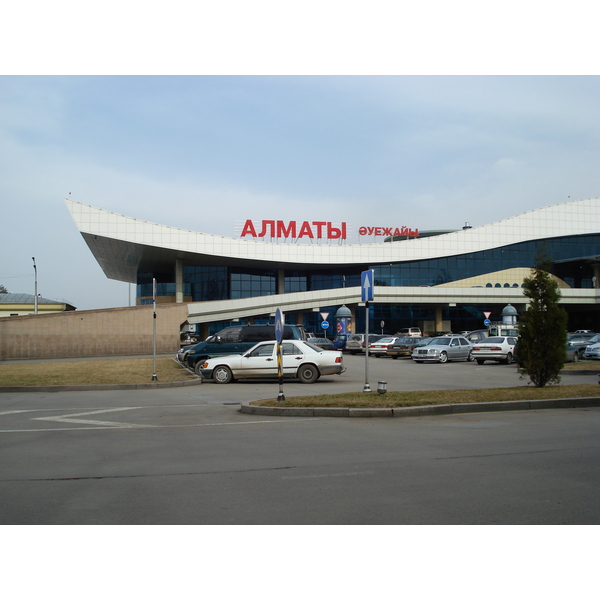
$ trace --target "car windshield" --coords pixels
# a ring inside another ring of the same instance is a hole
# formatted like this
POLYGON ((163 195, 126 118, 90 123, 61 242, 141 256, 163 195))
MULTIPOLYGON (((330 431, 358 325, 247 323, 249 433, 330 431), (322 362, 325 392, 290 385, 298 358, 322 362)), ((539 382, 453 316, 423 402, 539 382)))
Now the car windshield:
POLYGON ((448 345, 450 344, 451 338, 435 338, 435 345, 448 345))
POLYGON ((382 338, 378 340, 374 343, 380 343, 384 344, 387 343, 391 343, 393 340, 393 338, 382 338))
POLYGON ((482 341, 482 343, 499 344, 503 343, 506 339, 503 337, 490 337, 482 341))
POLYGON ((599 343, 600 341, 600 334, 597 334, 588 341, 591 343, 599 343))

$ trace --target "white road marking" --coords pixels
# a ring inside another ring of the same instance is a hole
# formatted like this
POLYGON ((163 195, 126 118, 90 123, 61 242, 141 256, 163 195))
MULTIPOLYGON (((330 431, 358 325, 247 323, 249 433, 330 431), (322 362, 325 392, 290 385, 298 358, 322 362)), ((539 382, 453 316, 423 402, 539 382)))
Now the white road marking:
POLYGON ((357 471, 353 472, 333 473, 328 474, 312 475, 290 476, 283 476, 282 479, 296 480, 297 479, 314 479, 336 477, 341 477, 363 475, 371 475, 375 473, 372 471, 357 471))
MULTIPOLYGON (((260 424, 281 423, 296 424, 310 421, 319 420, 314 418, 298 419, 291 420, 287 418, 283 419, 251 421, 232 423, 205 423, 170 425, 148 425, 75 418, 99 414, 129 410, 137 410, 145 408, 165 408, 163 407, 127 407, 104 409, 59 415, 50 417, 38 417, 31 420, 48 421, 58 423, 66 423, 84 425, 89 425, 89 427, 59 427, 49 428, 0 430, 0 433, 31 432, 66 431, 73 431, 103 429, 109 429, 160 428, 199 427, 232 426, 260 424)), ((62 409, 30 409, 24 410, 6 411, 0 415, 28 412, 42 412, 53 411, 62 409)), ((183 407, 206 408, 203 406, 199 407, 195 405, 172 405, 167 408, 183 407)))
POLYGON ((34 418, 34 420, 59 422, 62 423, 70 423, 90 425, 94 425, 102 427, 127 428, 141 428, 152 427, 152 425, 143 425, 126 423, 81 419, 75 419, 71 417, 86 416, 111 412, 116 412, 128 410, 133 410, 136 408, 133 407, 129 408, 119 408, 99 410, 65 415, 60 415, 52 417, 42 417, 34 418))

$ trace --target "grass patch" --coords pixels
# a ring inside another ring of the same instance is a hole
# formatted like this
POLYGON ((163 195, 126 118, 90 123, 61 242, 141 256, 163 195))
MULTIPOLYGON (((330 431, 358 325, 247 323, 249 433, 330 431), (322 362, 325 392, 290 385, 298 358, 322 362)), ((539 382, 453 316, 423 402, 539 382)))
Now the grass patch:
POLYGON ((566 363, 563 368, 563 371, 586 370, 593 370, 600 371, 600 361, 592 360, 587 360, 583 361, 566 363))
POLYGON ((290 398, 278 403, 277 398, 250 402, 250 404, 258 406, 287 407, 314 407, 387 408, 449 404, 491 402, 499 402, 515 400, 524 400, 593 397, 600 396, 600 385, 596 384, 548 386, 544 388, 538 388, 527 386, 504 388, 457 390, 439 390, 404 392, 388 392, 384 394, 359 392, 298 397, 290 398))
MULTIPOLYGON (((90 385, 151 383, 153 371, 153 358, 124 358, 93 360, 47 362, 0 365, 0 386, 36 386, 59 385, 90 385)), ((158 357, 156 361, 156 371, 158 382, 175 382, 195 379, 195 377, 170 357, 158 357)))

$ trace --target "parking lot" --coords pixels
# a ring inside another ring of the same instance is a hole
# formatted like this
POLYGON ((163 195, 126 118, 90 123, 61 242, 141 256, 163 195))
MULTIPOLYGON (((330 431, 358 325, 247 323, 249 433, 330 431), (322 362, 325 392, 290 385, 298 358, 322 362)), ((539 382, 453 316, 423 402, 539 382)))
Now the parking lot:
MULTIPOLYGON (((600 484, 600 409, 575 409, 417 417, 409 419, 295 418, 244 415, 238 411, 241 401, 277 396, 277 382, 245 381, 228 385, 208 383, 182 388, 138 390, 0 394, 0 523, 9 524, 343 524, 600 523, 597 495, 600 484)), ((524 385, 514 366, 466 363, 426 364, 383 358, 369 360, 370 385, 375 390, 378 380, 387 380, 388 390, 446 389, 524 385)), ((347 372, 307 385, 286 381, 285 396, 363 390, 365 375, 364 356, 345 357, 347 372)), ((597 382, 597 377, 568 375, 562 383, 597 382)))
MULTIPOLYGON (((388 391, 407 391, 453 389, 476 389, 505 387, 526 386, 527 382, 521 378, 516 364, 506 365, 490 362, 479 365, 475 362, 457 361, 443 364, 433 363, 415 363, 411 358, 401 358, 394 360, 389 357, 368 357, 368 378, 365 356, 344 354, 344 363, 346 370, 343 374, 323 377, 313 384, 306 385, 290 380, 285 380, 284 389, 286 398, 303 395, 363 391, 366 379, 374 393, 379 381, 386 381, 388 391)), ((277 396, 277 382, 241 380, 232 384, 222 386, 208 381, 201 384, 208 395, 221 398, 233 394, 247 401, 266 398, 273 398, 277 396)), ((579 375, 564 372, 562 384, 597 383, 598 377, 594 375, 579 375)), ((590 368, 600 367, 600 363, 590 363, 590 368)))

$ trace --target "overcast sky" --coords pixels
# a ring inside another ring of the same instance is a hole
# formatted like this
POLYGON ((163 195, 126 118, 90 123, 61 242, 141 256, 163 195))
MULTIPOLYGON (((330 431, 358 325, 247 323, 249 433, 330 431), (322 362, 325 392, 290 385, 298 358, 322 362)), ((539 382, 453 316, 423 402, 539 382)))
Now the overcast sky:
MULTIPOLYGON (((355 235, 359 226, 459 229, 466 223, 482 225, 548 205, 600 195, 600 79, 596 76, 464 75, 199 75, 195 76, 65 75, 39 76, 28 62, 22 72, 5 69, 0 79, 0 192, 2 251, 0 258, 0 283, 13 292, 34 293, 32 256, 38 265, 39 293, 46 298, 65 299, 80 310, 129 305, 129 284, 108 280, 82 239, 64 203, 65 197, 135 218, 206 233, 236 237, 235 225, 251 219, 346 221, 355 235)), ((336 72, 370 72, 345 65, 336 72)), ((118 63, 112 62, 106 72, 119 73, 118 63)), ((321 73, 314 62, 304 71, 321 73)), ((63 72, 86 72, 69 65, 63 72)), ((236 72, 229 63, 221 72, 236 72)), ((394 72, 386 62, 381 72, 394 72)), ((286 72, 269 66, 265 72, 286 72)))

